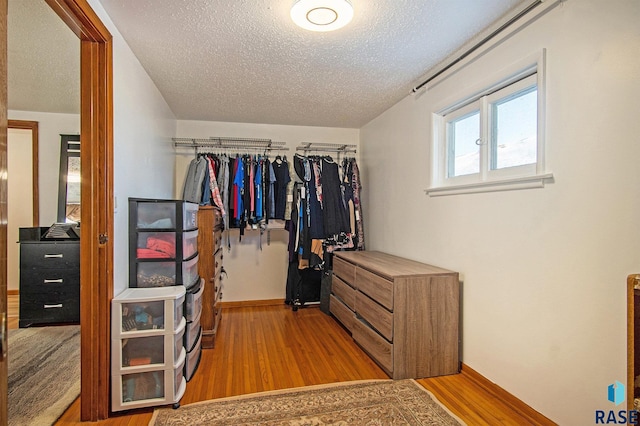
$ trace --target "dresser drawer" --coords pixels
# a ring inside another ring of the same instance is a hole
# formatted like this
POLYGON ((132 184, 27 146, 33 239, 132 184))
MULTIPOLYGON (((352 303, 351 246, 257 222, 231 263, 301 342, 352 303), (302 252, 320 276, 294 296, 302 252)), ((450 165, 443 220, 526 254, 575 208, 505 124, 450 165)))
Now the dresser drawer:
POLYGON ((393 314, 359 291, 356 291, 356 297, 355 310, 358 316, 362 317, 364 319, 389 341, 393 341, 393 314))
POLYGON ((79 269, 80 263, 80 248, 79 243, 22 243, 20 246, 20 265, 21 269, 79 269))
POLYGON ((343 301, 351 310, 355 310, 355 290, 338 277, 334 275, 332 278, 332 285, 331 289, 332 293, 343 301))
POLYGON ((79 270, 53 269, 45 269, 41 270, 27 269, 20 270, 20 294, 26 294, 45 293, 75 290, 76 295, 79 295, 79 270))
POLYGON ((393 371, 393 345, 387 341, 361 321, 357 319, 353 323, 352 335, 355 341, 389 374, 392 375, 393 371))
POLYGON ((219 277, 214 279, 214 298, 213 300, 214 306, 221 300, 222 294, 221 278, 219 277))
POLYGON ((387 280, 362 268, 358 267, 356 273, 355 288, 366 294, 374 300, 393 312, 393 282, 387 280))
POLYGON ((215 252, 220 248, 222 247, 222 231, 218 230, 219 231, 215 231, 214 233, 213 244, 214 242, 213 251, 215 252))
POLYGON ((55 305, 69 301, 74 301, 79 304, 79 287, 63 286, 56 285, 52 287, 43 287, 41 291, 27 292, 20 291, 20 303, 22 306, 22 302, 40 304, 55 305))
POLYGON ((79 306, 79 299, 77 294, 71 294, 63 292, 57 292, 45 294, 37 294, 23 295, 21 291, 20 304, 20 326, 22 327, 30 324, 41 323, 66 322, 79 322, 80 317, 79 306))
POLYGON ((223 256, 223 250, 220 250, 215 254, 214 259, 214 268, 215 274, 214 272, 214 277, 217 278, 220 276, 222 268, 223 256))
POLYGON ((214 229, 222 229, 223 223, 223 219, 221 213, 221 212, 218 208, 214 208, 214 226, 213 224, 214 229))
POLYGON ((347 283, 353 286, 355 282, 355 273, 356 269, 354 265, 347 262, 343 260, 338 257, 334 256, 333 261, 333 273, 342 279, 347 283))
POLYGON ((345 328, 351 332, 353 331, 353 324, 356 320, 354 313, 343 303, 333 295, 330 295, 330 311, 345 327, 345 328))

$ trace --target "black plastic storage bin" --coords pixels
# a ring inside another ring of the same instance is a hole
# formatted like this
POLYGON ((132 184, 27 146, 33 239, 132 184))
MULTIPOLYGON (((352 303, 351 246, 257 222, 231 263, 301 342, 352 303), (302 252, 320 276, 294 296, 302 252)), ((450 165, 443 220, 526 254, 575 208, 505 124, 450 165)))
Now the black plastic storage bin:
POLYGON ((183 285, 188 288, 199 282, 197 240, 198 235, 197 220, 198 204, 180 200, 129 198, 129 287, 160 287, 176 285, 183 285))

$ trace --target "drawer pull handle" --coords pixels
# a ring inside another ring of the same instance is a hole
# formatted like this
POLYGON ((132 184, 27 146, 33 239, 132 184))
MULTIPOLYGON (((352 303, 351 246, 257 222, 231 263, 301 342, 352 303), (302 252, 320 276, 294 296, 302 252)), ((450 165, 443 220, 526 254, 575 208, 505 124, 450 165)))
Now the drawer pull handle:
POLYGON ((63 304, 47 305, 46 303, 44 306, 45 309, 56 308, 62 308, 63 306, 63 304))
POLYGON ((63 254, 46 254, 45 253, 44 258, 63 258, 63 254))
POLYGON ((44 283, 63 283, 63 279, 44 279, 44 283))

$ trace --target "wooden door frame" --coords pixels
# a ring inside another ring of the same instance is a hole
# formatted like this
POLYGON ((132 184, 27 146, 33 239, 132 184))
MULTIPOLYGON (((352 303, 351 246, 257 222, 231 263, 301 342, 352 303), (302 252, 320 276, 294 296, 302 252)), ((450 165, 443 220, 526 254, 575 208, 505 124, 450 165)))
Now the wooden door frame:
MULTIPOLYGON (((7 407, 8 393, 7 389, 8 361, 6 357, 7 330, 7 224, 8 210, 7 206, 8 194, 6 179, 0 179, 0 347, 0 426, 8 423, 7 407)), ((7 171, 7 70, 7 20, 8 4, 7 0, 0 0, 0 47, 0 175, 6 175, 7 171)))
POLYGON ((33 214, 32 226, 36 227, 39 226, 39 156, 38 152, 39 146, 39 135, 38 133, 39 125, 37 121, 23 120, 13 120, 9 119, 7 128, 14 129, 31 130, 32 136, 32 184, 33 214))
POLYGON ((640 375, 640 372, 635 371, 635 339, 640 337, 635 335, 635 304, 634 291, 636 286, 640 285, 640 274, 632 274, 627 277, 627 385, 626 389, 627 393, 627 410, 634 410, 635 377, 640 375))
POLYGON ((110 304, 113 297, 113 277, 112 273, 113 257, 113 81, 112 36, 86 0, 44 0, 80 39, 81 118, 81 223, 80 310, 81 332, 81 421, 96 421, 109 417, 110 373, 110 304))

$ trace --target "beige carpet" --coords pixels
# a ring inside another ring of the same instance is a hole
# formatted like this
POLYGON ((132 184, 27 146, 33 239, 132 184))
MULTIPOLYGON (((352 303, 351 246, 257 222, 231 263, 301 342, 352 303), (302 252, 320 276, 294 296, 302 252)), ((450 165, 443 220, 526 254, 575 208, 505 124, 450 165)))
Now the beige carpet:
POLYGON ((150 424, 158 426, 167 425, 286 425, 294 426, 309 425, 454 425, 465 424, 437 401, 434 396, 413 380, 374 380, 342 383, 259 393, 196 403, 183 406, 175 410, 171 408, 156 409, 150 424))
POLYGON ((8 349, 8 424, 17 426, 34 425, 40 426, 53 424, 79 395, 80 391, 80 325, 36 327, 9 330, 8 349))

